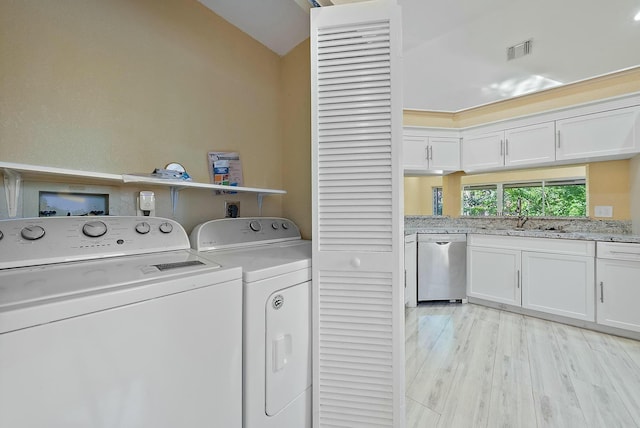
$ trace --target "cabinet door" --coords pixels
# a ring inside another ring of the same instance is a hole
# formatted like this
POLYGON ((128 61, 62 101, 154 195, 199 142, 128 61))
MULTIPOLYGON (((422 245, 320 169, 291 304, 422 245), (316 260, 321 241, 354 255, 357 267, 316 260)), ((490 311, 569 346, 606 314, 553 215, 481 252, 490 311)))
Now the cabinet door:
POLYGON ((519 279, 520 275, 521 251, 469 246, 467 254, 467 292, 468 296, 517 306, 521 306, 521 291, 519 279))
POLYGON ((462 169, 467 171, 492 169, 504 166, 504 132, 501 131, 487 134, 464 137, 462 141, 462 169))
POLYGON ((510 166, 523 166, 554 162, 555 160, 555 122, 547 122, 543 123, 519 128, 511 129, 505 131, 505 165, 510 166))
POLYGON ((561 120, 556 122, 557 131, 556 160, 577 159, 584 159, 635 153, 639 151, 638 137, 636 129, 640 123, 640 108, 636 107, 626 108, 561 120))
POLYGON ((405 251, 404 255, 405 269, 405 305, 408 307, 417 307, 417 243, 413 241, 411 242, 405 242, 405 251))
POLYGON ((597 259, 597 323, 604 325, 640 332, 640 311, 637 306, 640 299, 640 266, 640 262, 597 259))
POLYGON ((403 135, 403 165, 405 170, 427 170, 428 166, 428 158, 429 154, 428 149, 428 137, 423 136, 403 135))
POLYGON ((460 141, 458 138, 444 137, 429 137, 429 169, 432 170, 455 171, 460 170, 460 141))
POLYGON ((525 308, 587 321, 595 321, 594 282, 594 258, 590 256, 575 256, 550 253, 522 252, 522 306, 525 308))

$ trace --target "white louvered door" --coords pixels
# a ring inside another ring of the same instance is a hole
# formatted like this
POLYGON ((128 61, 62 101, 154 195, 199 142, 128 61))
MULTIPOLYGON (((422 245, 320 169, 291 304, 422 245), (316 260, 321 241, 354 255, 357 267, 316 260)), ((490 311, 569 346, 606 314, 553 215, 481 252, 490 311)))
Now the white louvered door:
POLYGON ((312 9, 311 26, 311 49, 313 204, 313 373, 314 427, 404 427, 404 344, 403 209, 401 49, 401 23, 399 6, 390 1, 374 1, 312 9))

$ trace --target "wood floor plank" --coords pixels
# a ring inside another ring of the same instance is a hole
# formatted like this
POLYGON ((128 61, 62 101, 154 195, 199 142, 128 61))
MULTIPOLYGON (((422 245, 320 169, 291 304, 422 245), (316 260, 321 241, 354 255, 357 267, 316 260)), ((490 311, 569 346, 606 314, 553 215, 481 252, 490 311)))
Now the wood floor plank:
POLYGON ((470 333, 477 309, 470 305, 463 305, 452 314, 450 322, 446 325, 424 363, 407 389, 407 396, 417 401, 438 413, 442 411, 448 394, 452 384, 452 379, 459 364, 457 357, 470 333))
POLYGON ((420 310, 412 309, 415 314, 415 319, 410 325, 405 327, 406 340, 405 343, 405 379, 407 387, 411 384, 443 331, 450 322, 452 316, 456 310, 455 306, 444 307, 440 306, 430 306, 428 311, 425 309, 420 310))
POLYGON ((506 312, 501 312, 492 385, 492 389, 488 422, 488 427, 504 427, 533 428, 537 426, 530 373, 527 340, 523 316, 506 312))
MULTIPOLYGON (((461 351, 457 356, 460 363, 452 380, 452 387, 450 391, 438 423, 438 428, 461 427, 488 427, 489 407, 492 394, 492 382, 499 326, 499 316, 478 316, 474 321, 469 335, 461 351)), ((489 311, 484 315, 492 315, 489 311)))
POLYGON ((493 427, 527 428, 560 427, 640 427, 640 342, 530 317, 469 304, 445 304, 420 305, 406 313, 407 397, 407 427, 438 427, 442 428, 493 427))
POLYGON ((640 371, 637 367, 636 362, 627 355, 615 355, 600 352, 596 355, 600 360, 606 376, 609 377, 618 396, 631 416, 636 426, 640 426, 640 371))
POLYGON ((406 400, 407 411, 406 420, 406 428, 421 428, 436 427, 440 416, 439 414, 423 405, 407 397, 406 400))
POLYGON ((587 341, 585 341, 582 329, 575 327, 557 323, 549 323, 551 328, 561 349, 561 354, 572 380, 580 380, 601 387, 612 389, 612 384, 609 378, 606 374, 600 360, 597 356, 601 351, 593 350, 587 341))
POLYGON ((527 333, 533 396, 536 410, 536 418, 538 427, 569 428, 586 426, 586 421, 583 414, 574 388, 571 382, 568 370, 562 358, 562 352, 550 327, 549 322, 526 316, 525 323, 527 333))

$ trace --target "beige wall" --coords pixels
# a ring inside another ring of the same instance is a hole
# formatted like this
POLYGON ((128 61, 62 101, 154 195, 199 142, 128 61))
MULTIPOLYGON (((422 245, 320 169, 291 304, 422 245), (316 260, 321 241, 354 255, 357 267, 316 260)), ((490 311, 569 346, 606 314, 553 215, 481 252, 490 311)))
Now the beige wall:
MULTIPOLYGON (((283 180, 283 130, 281 124, 281 58, 194 0, 54 0, 0 1, 0 160, 4 161, 115 173, 151 171, 173 160, 182 163, 195 180, 209 182, 206 155, 209 150, 231 150, 241 152, 246 186, 287 189, 288 183, 283 180)), ((188 229, 195 223, 222 214, 225 198, 243 200, 242 215, 257 215, 254 195, 230 196, 211 196, 211 192, 189 190, 182 193, 181 219, 188 229)), ((282 196, 265 197, 264 215, 282 215, 282 196)), ((161 198, 169 197, 165 188, 153 188, 161 198)))
POLYGON ((283 182, 288 192, 283 201, 283 215, 294 220, 299 227, 304 238, 311 239, 311 121, 310 56, 310 46, 308 38, 282 58, 282 88, 283 112, 282 118, 283 136, 283 182))
POLYGON ((630 160, 629 170, 630 178, 630 192, 631 196, 630 201, 630 211, 633 227, 633 234, 640 234, 640 155, 637 155, 630 160))
POLYGON ((442 187, 443 180, 441 176, 421 176, 417 177, 404 177, 404 215, 433 215, 433 187, 442 187))
POLYGON ((589 164, 587 168, 587 184, 589 217, 595 218, 594 206, 613 206, 613 219, 620 220, 627 220, 631 219, 630 206, 631 197, 630 192, 630 175, 629 160, 618 160, 620 161, 599 162, 589 164))

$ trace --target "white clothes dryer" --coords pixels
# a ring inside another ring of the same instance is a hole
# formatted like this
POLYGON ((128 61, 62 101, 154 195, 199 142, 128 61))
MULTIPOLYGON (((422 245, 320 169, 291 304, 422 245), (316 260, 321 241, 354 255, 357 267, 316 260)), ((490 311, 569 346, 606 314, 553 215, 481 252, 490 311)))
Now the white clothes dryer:
POLYGON ((158 428, 223 426, 240 428, 242 423, 241 358, 242 352, 241 333, 242 285, 240 268, 223 268, 191 251, 185 230, 173 220, 145 217, 65 217, 7 220, 0 221, 0 427, 125 427, 158 428))
POLYGON ((301 239, 299 228, 288 219, 259 217, 213 220, 199 225, 190 233, 191 245, 200 255, 226 267, 237 266, 242 267, 244 289, 243 360, 243 423, 245 428, 311 428, 311 422, 311 242, 301 239))

